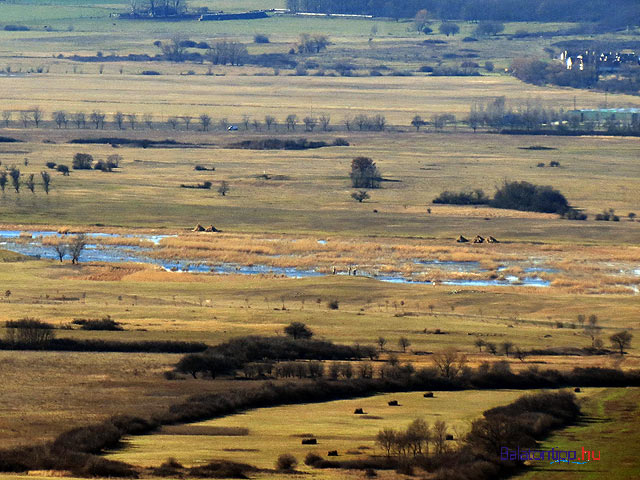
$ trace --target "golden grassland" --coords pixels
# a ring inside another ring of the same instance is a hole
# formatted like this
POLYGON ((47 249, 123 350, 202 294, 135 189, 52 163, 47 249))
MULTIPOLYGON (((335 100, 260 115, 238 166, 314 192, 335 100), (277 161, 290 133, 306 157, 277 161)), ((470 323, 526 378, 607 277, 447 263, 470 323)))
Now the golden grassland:
MULTIPOLYGON (((19 144, 0 144, 0 158, 4 165, 19 165, 23 174, 39 173, 49 161, 70 165, 74 152, 87 152, 100 159, 117 152, 124 159, 118 172, 74 171, 67 177, 53 173, 51 193, 46 197, 38 186, 35 196, 25 189, 17 196, 8 186, 0 201, 0 210, 4 223, 50 224, 54 217, 58 224, 142 227, 189 228, 197 223, 212 224, 223 231, 369 235, 453 239, 458 236, 492 235, 501 240, 521 240, 575 244, 594 243, 637 244, 640 233, 637 223, 626 220, 627 213, 640 211, 636 187, 640 173, 636 159, 638 139, 571 138, 422 133, 348 134, 352 146, 302 151, 258 151, 225 149, 227 143, 255 136, 249 133, 217 134, 194 131, 178 140, 218 145, 201 148, 120 148, 115 151, 111 146, 66 144, 69 139, 95 135, 120 136, 118 131, 32 131, 11 133, 30 142, 19 144), (431 205, 431 201, 442 191, 482 188, 489 194, 505 179, 524 180, 558 188, 575 207, 584 208, 591 218, 585 222, 565 221, 554 216, 492 209, 431 205), (358 154, 373 157, 385 177, 397 181, 384 182, 381 189, 370 191, 371 199, 361 204, 350 198, 349 164, 358 154), (623 218, 621 222, 593 222, 593 215, 611 207, 623 218), (212 190, 179 188, 181 183, 194 184, 213 181, 212 190), (558 150, 528 152, 517 147, 541 144, 558 150), (222 179, 230 185, 229 195, 222 197, 215 190, 222 179), (536 164, 560 161, 561 168, 536 168, 536 164), (217 167, 215 171, 193 171, 197 164, 217 167), (23 166, 24 158, 29 158, 29 166, 23 166), (59 143, 41 143, 48 139, 59 143), (259 178, 266 173, 271 179, 259 178)), ((332 139, 335 134, 313 134, 314 139, 332 139)), ((151 138, 166 138, 166 132, 155 132, 151 138)), ((142 138, 151 132, 137 132, 142 138)), ((294 138, 310 135, 302 132, 294 138)))
POLYGON ((403 429, 416 418, 422 418, 430 424, 439 420, 446 421, 455 439, 459 439, 469 430, 471 422, 489 408, 509 403, 528 392, 512 390, 437 392, 434 398, 423 398, 422 392, 385 394, 365 398, 257 409, 219 419, 173 427, 165 427, 156 434, 125 438, 125 448, 111 453, 108 458, 142 466, 157 466, 171 456, 185 465, 199 465, 216 458, 248 463, 261 468, 272 468, 279 454, 291 452, 300 462, 301 471, 314 471, 302 463, 307 453, 315 453, 324 458, 329 450, 337 450, 341 458, 355 459, 374 454, 384 454, 375 443, 375 435, 383 428, 403 429), (318 445, 301 445, 302 437, 317 438, 318 445), (400 406, 392 407, 386 404, 391 400, 397 400, 400 406), (354 415, 356 408, 363 408, 365 415, 354 415))

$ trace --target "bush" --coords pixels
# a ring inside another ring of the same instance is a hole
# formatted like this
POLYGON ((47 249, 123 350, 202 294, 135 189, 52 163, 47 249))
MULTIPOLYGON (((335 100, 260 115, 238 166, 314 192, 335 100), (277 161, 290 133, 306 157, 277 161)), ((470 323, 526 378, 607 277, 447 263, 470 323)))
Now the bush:
POLYGON ((86 476, 107 478, 111 477, 120 478, 138 478, 138 474, 131 465, 122 462, 109 460, 99 457, 91 457, 87 460, 86 464, 79 469, 75 469, 74 474, 81 476, 86 476))
POLYGON ((491 207, 526 211, 530 211, 546 213, 553 213, 564 214, 570 209, 568 202, 564 196, 558 191, 549 186, 539 186, 526 182, 505 182, 496 192, 493 199, 490 203, 491 207))
POLYGON ((339 308, 339 301, 336 299, 334 299, 330 301, 329 300, 328 305, 329 309, 334 310, 338 310, 339 308))
POLYGON ((575 220, 582 221, 587 220, 588 216, 584 213, 578 210, 571 208, 564 214, 564 218, 568 219, 569 220, 575 220))
POLYGON ((308 466, 313 466, 323 460, 320 456, 314 453, 311 452, 306 455, 304 463, 308 466))
POLYGON ((469 192, 453 192, 447 191, 443 192, 437 197, 433 201, 434 204, 443 204, 466 205, 471 205, 488 204, 490 200, 481 189, 477 189, 469 192))
POLYGON ((81 329, 86 330, 114 331, 122 331, 123 327, 117 322, 111 319, 110 316, 108 316, 101 319, 91 319, 87 320, 83 319, 74 319, 72 323, 78 325, 80 325, 81 329))
POLYGON ((269 38, 267 35, 263 34, 255 34, 254 37, 254 43, 263 44, 271 43, 270 42, 269 38))
POLYGON ((51 169, 55 169, 56 167, 56 163, 54 162, 47 162, 46 165, 47 168, 51 169))
POLYGON ((5 25, 4 30, 7 31, 29 31, 30 29, 29 27, 22 25, 5 25))
POLYGON ((57 164, 56 170, 61 173, 65 176, 68 176, 70 171, 68 166, 60 164, 58 166, 57 164))
POLYGON ((276 462, 276 466, 277 470, 284 471, 289 471, 293 470, 297 466, 298 462, 296 458, 291 454, 287 453, 285 454, 281 454, 278 458, 276 462))
POLYGON ((378 188, 381 180, 381 175, 375 163, 371 158, 365 157, 357 157, 352 162, 350 176, 353 188, 378 188))
POLYGON ((462 40, 462 42, 477 42, 478 40, 478 39, 474 37, 471 37, 467 36, 469 37, 464 37, 462 40))
POLYGON ((161 73, 157 71, 153 70, 145 70, 141 72, 141 75, 152 76, 156 76, 161 75, 161 73))
POLYGON ((90 154, 80 153, 76 153, 73 158, 72 168, 77 170, 84 169, 92 169, 93 158, 90 154))
POLYGON ((434 67, 427 65, 423 65, 425 66, 421 66, 418 71, 424 73, 430 73, 434 71, 434 67))
POLYGON ((6 338, 9 343, 21 343, 33 346, 42 346, 52 341, 55 337, 54 326, 51 324, 27 317, 16 321, 7 321, 5 325, 6 331, 6 338))

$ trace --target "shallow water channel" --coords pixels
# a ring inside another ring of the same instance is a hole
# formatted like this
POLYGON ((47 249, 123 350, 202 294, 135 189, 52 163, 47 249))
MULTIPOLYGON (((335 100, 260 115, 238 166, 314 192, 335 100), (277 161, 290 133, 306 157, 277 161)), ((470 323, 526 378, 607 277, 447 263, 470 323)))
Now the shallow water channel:
MULTIPOLYGON (((255 264, 249 266, 237 264, 207 262, 188 259, 168 259, 155 258, 151 253, 160 249, 162 240, 177 235, 86 233, 88 243, 80 257, 80 262, 99 262, 118 263, 133 262, 157 265, 169 271, 218 274, 243 274, 247 275, 268 274, 297 278, 320 277, 328 274, 312 269, 289 268, 255 264), (99 240, 106 238, 123 239, 124 244, 128 238, 134 243, 141 240, 152 243, 154 247, 144 247, 133 245, 115 245, 101 244, 99 240)), ((415 264, 425 267, 422 272, 409 276, 399 272, 380 274, 374 272, 358 271, 358 275, 374 278, 381 281, 396 283, 429 284, 433 282, 417 280, 419 276, 435 269, 452 273, 452 279, 445 279, 439 282, 448 285, 473 286, 523 286, 546 287, 550 282, 537 276, 536 272, 550 272, 554 270, 533 263, 521 265, 524 275, 521 277, 510 275, 494 279, 459 279, 453 274, 465 273, 470 274, 486 272, 478 262, 452 262, 424 259, 415 259, 415 264)), ((62 238, 63 235, 54 231, 34 231, 0 230, 0 248, 37 258, 50 259, 58 259, 56 252, 52 246, 43 244, 44 239, 54 237, 62 238)))

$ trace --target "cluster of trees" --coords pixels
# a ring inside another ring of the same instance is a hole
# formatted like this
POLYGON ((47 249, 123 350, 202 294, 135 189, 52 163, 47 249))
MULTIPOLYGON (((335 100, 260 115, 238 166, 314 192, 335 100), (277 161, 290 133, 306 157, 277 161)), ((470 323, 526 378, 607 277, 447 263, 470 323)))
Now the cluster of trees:
POLYGON ((562 62, 548 62, 535 58, 519 58, 513 60, 510 66, 510 72, 517 78, 527 83, 538 85, 551 84, 585 89, 596 88, 607 91, 625 93, 637 94, 640 89, 640 66, 636 65, 626 64, 617 71, 615 77, 602 77, 597 65, 588 64, 581 68, 567 69, 562 62))
POLYGON ((532 9, 530 0, 460 0, 453 2, 449 0, 405 0, 401 2, 394 2, 387 0, 353 0, 346 2, 339 0, 286 0, 286 7, 295 12, 339 13, 346 14, 359 14, 393 18, 413 18, 420 10, 426 10, 432 17, 445 20, 456 19, 477 21, 478 20, 500 21, 581 22, 598 22, 613 26, 625 27, 638 24, 640 17, 640 7, 636 0, 618 0, 614 9, 610 4, 596 0, 544 0, 537 2, 532 9))
POLYGON ((137 16, 165 17, 185 14, 188 8, 186 0, 129 0, 129 4, 132 15, 137 16))
POLYGON ((60 262, 62 262, 67 255, 71 257, 72 264, 78 264, 82 252, 85 248, 88 242, 85 233, 72 236, 65 236, 61 238, 57 238, 51 239, 50 244, 60 262))
MULTIPOLYGON (((29 174, 25 177, 16 166, 11 166, 9 169, 5 168, 0 171, 0 189, 4 195, 4 193, 9 181, 16 194, 19 194, 22 186, 26 186, 29 191, 33 194, 35 194, 36 181, 35 180, 35 174, 29 174)), ((42 181, 41 185, 46 194, 48 195, 51 185, 51 177, 49 173, 43 170, 40 175, 42 181)))
POLYGON ((408 426, 406 430, 398 430, 388 427, 380 430, 376 436, 376 443, 385 453, 387 457, 393 456, 405 461, 410 458, 415 458, 421 456, 429 456, 432 445, 434 455, 440 455, 444 453, 447 448, 446 444, 448 433, 448 427, 445 421, 441 420, 435 421, 431 427, 424 419, 416 419, 408 426))
POLYGON ((557 213, 564 216, 571 208, 566 198, 557 190, 549 186, 541 186, 522 181, 505 181, 495 192, 493 199, 487 198, 483 191, 479 189, 469 192, 456 192, 445 191, 433 200, 433 203, 442 204, 472 205, 477 204, 488 204, 494 208, 498 208, 547 213, 557 213))
POLYGON ((350 177, 353 188, 367 188, 372 189, 379 188, 382 179, 380 171, 373 160, 368 157, 357 157, 352 160, 351 167, 350 177))
POLYGON ((321 51, 326 49, 330 42, 328 36, 321 34, 317 34, 311 35, 307 33, 300 34, 299 40, 296 46, 299 53, 320 53, 321 51))
POLYGON ((92 155, 84 153, 76 153, 73 158, 72 163, 72 168, 76 170, 89 170, 93 169, 105 172, 112 172, 114 168, 119 168, 122 158, 120 155, 116 154, 109 155, 106 160, 99 160, 94 162, 94 159, 92 155))

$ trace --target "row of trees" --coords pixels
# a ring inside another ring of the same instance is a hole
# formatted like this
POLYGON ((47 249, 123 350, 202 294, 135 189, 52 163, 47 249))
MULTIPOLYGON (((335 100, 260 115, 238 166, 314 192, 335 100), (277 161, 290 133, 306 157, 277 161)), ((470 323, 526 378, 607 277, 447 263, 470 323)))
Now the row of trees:
POLYGON ((370 15, 397 19, 404 18, 414 18, 417 12, 424 10, 432 17, 445 20, 456 19, 476 21, 480 20, 495 21, 529 21, 552 22, 564 21, 573 22, 598 22, 613 26, 624 26, 638 25, 640 17, 640 6, 636 0, 617 0, 614 9, 608 3, 597 0, 540 0, 532 7, 530 0, 431 0, 404 0, 400 2, 385 0, 352 0, 348 2, 341 0, 286 0, 286 7, 295 12, 311 12, 370 15))
MULTIPOLYGON (((34 174, 23 175, 17 167, 12 166, 7 170, 6 168, 0 171, 0 189, 4 195, 4 193, 9 181, 16 194, 19 194, 22 186, 25 186, 33 194, 35 194, 36 182, 34 174)), ((49 173, 43 170, 40 174, 42 182, 41 185, 44 192, 48 195, 51 185, 51 177, 49 173)))
POLYGON ((408 426, 406 430, 398 430, 388 427, 380 430, 376 436, 376 443, 385 453, 387 457, 394 456, 402 459, 406 459, 411 457, 426 456, 430 455, 430 446, 433 446, 433 452, 437 455, 443 454, 447 448, 446 442, 447 438, 452 439, 448 432, 448 427, 445 421, 437 420, 431 427, 424 419, 416 419, 408 426))

